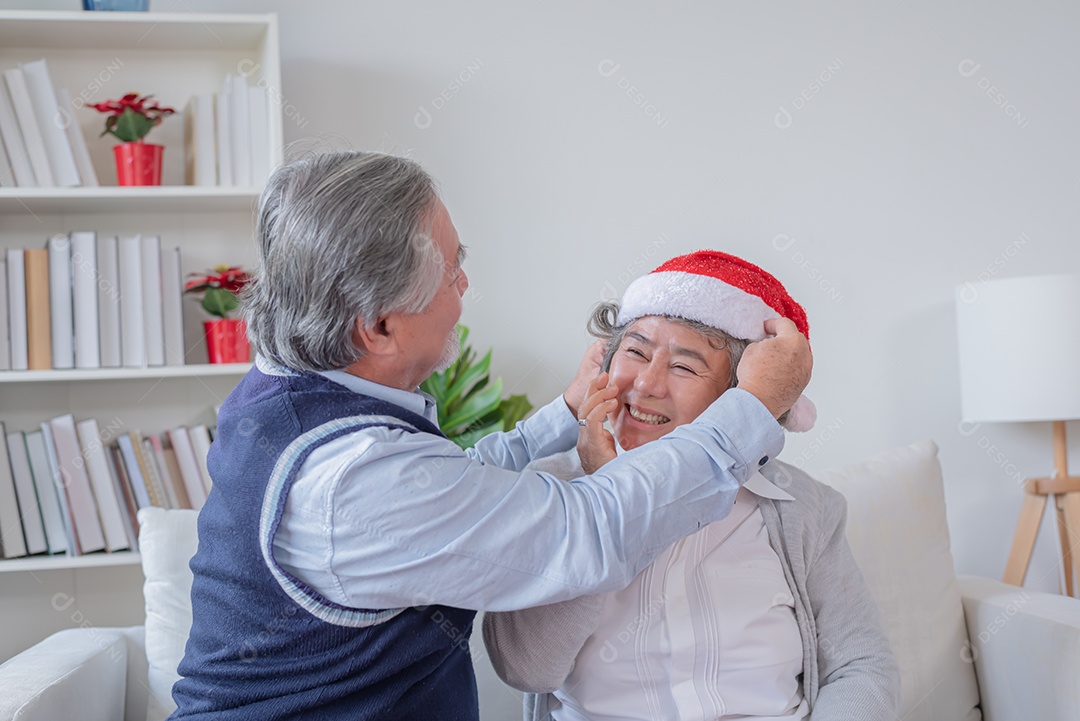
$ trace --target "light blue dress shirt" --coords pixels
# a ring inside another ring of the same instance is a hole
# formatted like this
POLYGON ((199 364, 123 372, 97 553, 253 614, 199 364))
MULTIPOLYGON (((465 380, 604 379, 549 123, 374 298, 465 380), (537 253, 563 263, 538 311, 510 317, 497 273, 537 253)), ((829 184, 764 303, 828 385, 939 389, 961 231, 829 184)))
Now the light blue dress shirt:
MULTIPOLYGON (((335 603, 354 608, 379 609, 436 604, 479 610, 514 610, 623 588, 667 546, 729 513, 739 486, 783 447, 783 431, 764 406, 748 392, 732 388, 717 400, 694 422, 680 427, 657 441, 620 455, 593 475, 567 482, 547 473, 524 469, 529 462, 573 447, 579 426, 560 396, 509 432, 492 434, 465 452, 446 438, 382 427, 364 429, 319 446, 304 462, 289 494, 273 546, 275 559, 285 569, 335 603)), ((338 370, 322 374, 355 392, 390 402, 436 422, 435 403, 427 394, 386 387, 338 370)))

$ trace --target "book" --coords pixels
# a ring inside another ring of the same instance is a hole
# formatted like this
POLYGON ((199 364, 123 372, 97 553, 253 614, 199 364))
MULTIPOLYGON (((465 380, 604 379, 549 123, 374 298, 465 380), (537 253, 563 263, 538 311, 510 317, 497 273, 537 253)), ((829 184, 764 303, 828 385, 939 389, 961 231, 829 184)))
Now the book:
POLYGON ((197 458, 186 427, 179 426, 167 431, 170 443, 175 452, 183 483, 192 508, 200 511, 206 500, 206 490, 197 458))
POLYGON ((183 286, 180 251, 178 247, 161 251, 161 268, 162 278, 161 287, 165 365, 185 365, 186 347, 184 337, 183 304, 183 286))
MULTIPOLYGON (((6 443, 0 443, 0 544, 4 558, 15 558, 27 555, 27 550, 23 533, 15 487, 8 456, 6 443)), ((0 421, 0 435, 7 434, 4 424, 0 421)))
POLYGON ((37 183, 29 157, 25 142, 18 124, 7 88, 5 83, 0 83, 0 140, 3 144, 9 160, 16 185, 20 187, 35 187, 37 183))
POLYGON ((199 424, 189 428, 189 435, 195 454, 207 493, 212 487, 212 481, 207 466, 208 455, 212 441, 211 441, 208 429, 205 425, 199 424))
POLYGON ((75 531, 75 524, 72 510, 67 497, 65 480, 60 467, 52 428, 49 422, 45 420, 40 426, 49 474, 59 503, 66 541, 67 554, 71 556, 77 556, 81 555, 75 531))
POLYGON ((135 431, 126 434, 131 438, 133 453, 147 490, 150 502, 153 506, 167 509, 170 507, 167 495, 156 472, 152 459, 147 455, 143 438, 139 432, 135 431))
POLYGON ((125 527, 129 540, 129 545, 132 550, 138 550, 138 539, 139 527, 137 517, 139 507, 135 498, 124 464, 122 454, 118 446, 114 445, 107 448, 107 458, 116 483, 118 497, 124 501, 126 511, 124 515, 125 527))
POLYGON ((65 553, 68 548, 60 502, 57 496, 57 491, 48 462, 43 435, 40 430, 25 433, 24 437, 31 469, 41 511, 49 554, 65 553))
POLYGON ((20 520, 22 524, 27 553, 31 555, 48 552, 48 547, 38 497, 31 470, 23 432, 15 431, 6 434, 7 449, 18 502, 20 520))
POLYGON ((232 118, 230 92, 231 83, 227 78, 223 90, 216 95, 215 110, 217 151, 218 186, 232 186, 236 184, 233 169, 233 155, 231 138, 232 128, 232 118))
POLYGON ((163 444, 163 454, 170 479, 173 484, 174 490, 177 500, 178 508, 191 509, 192 506, 182 479, 181 473, 175 451, 171 446, 163 444))
POLYGON ((0 141, 0 187, 17 187, 17 182, 14 176, 14 172, 9 159, 8 154, 1 138, 0 141))
POLYGON ((142 266, 140 235, 119 238, 118 249, 120 284, 120 314, 121 362, 124 367, 146 367, 146 346, 144 338, 143 305, 143 281, 141 276, 142 266))
POLYGON ((161 254, 160 236, 141 236, 141 259, 143 290, 143 314, 146 363, 151 366, 161 366, 165 364, 165 350, 162 298, 161 254))
POLYGON ((60 107, 60 112, 64 119, 69 142, 70 142, 81 183, 85 187, 99 187, 99 182, 88 151, 86 141, 74 111, 76 110, 68 90, 64 88, 57 90, 60 107))
POLYGON ((45 58, 20 64, 19 68, 22 72, 44 144, 54 184, 59 187, 73 187, 81 185, 80 179, 71 145, 65 127, 70 121, 70 117, 61 115, 57 94, 45 58))
POLYGON ((261 187, 265 184, 270 172, 270 138, 268 97, 264 88, 257 84, 249 87, 249 104, 252 181, 255 186, 261 187))
POLYGON ((52 368, 52 358, 51 343, 49 255, 45 248, 39 249, 25 249, 24 254, 28 367, 29 370, 47 370, 52 368))
POLYGON ((203 186, 215 186, 217 182, 217 160, 215 152, 216 140, 214 94, 209 93, 191 96, 184 111, 185 184, 203 186))
POLYGON ((74 418, 71 413, 51 419, 49 423, 53 436, 56 452, 56 457, 74 526, 74 534, 81 554, 104 550, 106 546, 98 509, 86 470, 79 443, 74 418))
POLYGON ((80 369, 101 368, 99 341, 97 247, 96 232, 77 231, 71 233, 73 318, 74 332, 75 367, 80 369))
POLYGON ((230 97, 232 161, 234 181, 237 186, 248 187, 252 185, 251 149, 249 136, 251 130, 249 108, 249 95, 246 79, 238 75, 230 74, 226 80, 230 85, 230 97))
POLYGON ((118 239, 114 236, 99 237, 97 246, 99 347, 101 366, 105 368, 116 368, 122 365, 120 283, 118 249, 118 239))
POLYGON ((158 446, 161 447, 161 440, 151 435, 143 438, 143 452, 147 464, 150 468, 150 474, 154 480, 154 486, 160 488, 161 498, 166 508, 178 508, 175 491, 166 473, 164 458, 159 457, 158 448, 153 444, 153 440, 158 440, 158 446))
POLYGON ((9 332, 10 364, 11 370, 28 370, 28 364, 26 298, 24 254, 23 249, 9 248, 7 252, 7 277, 9 332))
POLYGON ((152 506, 146 484, 143 478, 134 449, 134 443, 130 434, 123 434, 117 437, 117 444, 121 455, 120 462, 124 468, 124 473, 132 491, 139 509, 152 506))
POLYGON ((52 365, 53 369, 70 369, 74 367, 74 329, 72 295, 72 274, 71 243, 68 234, 58 234, 51 237, 46 244, 49 257, 49 279, 51 331, 52 365))
POLYGON ((102 445, 100 432, 96 419, 87 419, 76 424, 76 431, 85 462, 86 471, 97 503, 99 517, 104 537, 106 550, 110 552, 130 548, 122 517, 121 502, 116 493, 115 483, 106 459, 106 454, 102 445))
POLYGON ((38 120, 35 115, 25 77, 21 69, 13 68, 4 71, 4 77, 18 124, 38 187, 56 187, 38 120))
POLYGON ((9 325, 7 279, 7 268, 6 253, 0 259, 0 371, 11 370, 11 356, 9 340, 9 325))

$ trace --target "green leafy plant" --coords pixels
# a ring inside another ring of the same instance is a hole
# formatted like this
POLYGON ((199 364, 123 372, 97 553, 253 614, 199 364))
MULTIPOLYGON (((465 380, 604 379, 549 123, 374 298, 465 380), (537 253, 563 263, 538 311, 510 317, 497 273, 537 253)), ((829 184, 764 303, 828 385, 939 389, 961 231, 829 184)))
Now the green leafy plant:
POLYGON ((421 389, 433 396, 437 404, 439 425, 447 437, 463 448, 468 448, 490 433, 512 429, 533 407, 525 395, 513 395, 504 399, 502 378, 490 378, 491 349, 477 362, 475 352, 467 343, 469 329, 459 324, 458 329, 462 348, 455 363, 445 371, 434 373, 420 385, 421 389))

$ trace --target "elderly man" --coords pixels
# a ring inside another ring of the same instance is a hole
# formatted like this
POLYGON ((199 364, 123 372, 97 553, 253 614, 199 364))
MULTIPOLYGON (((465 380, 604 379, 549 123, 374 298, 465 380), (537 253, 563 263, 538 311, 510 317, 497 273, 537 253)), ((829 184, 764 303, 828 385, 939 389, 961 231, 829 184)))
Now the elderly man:
POLYGON ((175 689, 176 718, 233 719, 477 719, 477 692, 467 644, 476 610, 512 610, 622 588, 665 547, 728 513, 739 485, 782 448, 783 434, 775 419, 790 408, 808 380, 811 362, 807 341, 788 320, 769 321, 770 338, 749 347, 738 370, 739 385, 662 443, 624 454, 599 472, 570 484, 524 468, 531 460, 573 447, 578 434, 577 412, 597 366, 586 361, 568 391, 509 433, 492 435, 465 453, 441 435, 432 400, 416 389, 421 380, 456 357, 455 330, 468 280, 461 266, 465 251, 428 174, 408 160, 374 153, 350 152, 316 156, 276 170, 261 197, 257 223, 258 269, 244 301, 250 336, 258 352, 258 362, 221 407, 218 436, 207 460, 214 487, 199 517, 199 551, 191 562, 193 625, 175 689))

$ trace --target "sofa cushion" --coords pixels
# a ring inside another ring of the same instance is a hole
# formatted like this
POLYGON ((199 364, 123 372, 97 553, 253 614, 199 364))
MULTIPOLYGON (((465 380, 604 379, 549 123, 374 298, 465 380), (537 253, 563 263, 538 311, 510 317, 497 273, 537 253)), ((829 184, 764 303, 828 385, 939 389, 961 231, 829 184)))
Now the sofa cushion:
POLYGON ((899 717, 907 721, 978 721, 981 717, 977 682, 968 647, 964 615, 950 549, 941 470, 937 457, 937 447, 932 441, 922 441, 860 462, 817 474, 818 479, 843 493, 849 505, 847 536, 858 564, 880 608, 901 669, 903 702, 899 717))
POLYGON ((192 510, 171 510, 149 507, 138 511, 140 550, 145 581, 144 590, 146 610, 145 633, 149 695, 147 721, 159 721, 167 717, 176 707, 171 694, 172 685, 179 679, 177 668, 183 656, 192 621, 190 595, 193 577, 188 564, 197 549, 197 512, 192 510))

